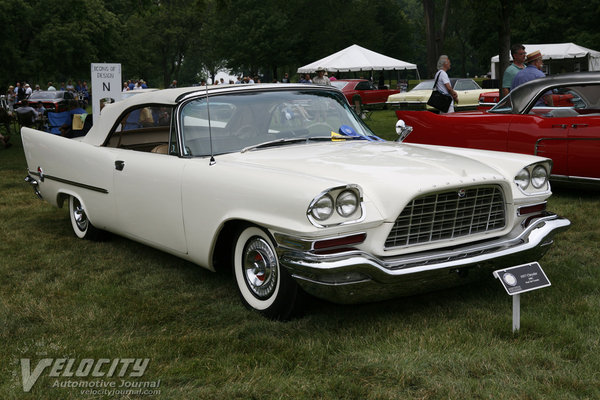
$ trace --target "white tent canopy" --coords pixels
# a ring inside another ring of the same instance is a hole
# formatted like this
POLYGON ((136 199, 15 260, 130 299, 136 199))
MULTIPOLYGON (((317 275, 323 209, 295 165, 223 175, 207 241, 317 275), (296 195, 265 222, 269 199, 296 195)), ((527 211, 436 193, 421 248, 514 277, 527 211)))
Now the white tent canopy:
POLYGON ((418 71, 416 64, 413 64, 389 57, 354 44, 340 51, 329 56, 304 66, 298 69, 297 73, 310 73, 315 72, 318 67, 323 67, 329 72, 375 71, 388 70, 406 70, 413 69, 418 71))
MULTIPOLYGON (((566 59, 587 58, 589 71, 600 71, 600 52, 582 47, 573 43, 558 43, 556 44, 523 44, 523 45, 528 53, 538 50, 542 53, 543 60, 559 60, 566 59)), ((496 67, 499 62, 499 54, 491 58, 491 67, 492 79, 496 79, 496 67)))

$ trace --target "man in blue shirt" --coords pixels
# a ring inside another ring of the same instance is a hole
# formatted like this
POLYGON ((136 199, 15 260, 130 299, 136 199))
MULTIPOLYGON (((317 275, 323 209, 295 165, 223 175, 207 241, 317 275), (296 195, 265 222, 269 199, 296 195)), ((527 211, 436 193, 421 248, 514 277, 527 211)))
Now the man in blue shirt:
POLYGON ((545 74, 541 71, 543 66, 542 53, 538 50, 528 54, 526 60, 527 67, 517 73, 517 74, 513 80, 511 87, 511 92, 515 88, 526 82, 536 79, 545 77, 545 74))

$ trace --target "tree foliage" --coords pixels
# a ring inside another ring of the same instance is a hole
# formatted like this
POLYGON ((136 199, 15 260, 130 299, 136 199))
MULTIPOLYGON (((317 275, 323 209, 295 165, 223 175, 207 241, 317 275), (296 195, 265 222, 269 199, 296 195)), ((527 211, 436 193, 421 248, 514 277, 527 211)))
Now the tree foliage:
POLYGON ((143 78, 156 87, 164 87, 174 78, 185 84, 194 83, 224 67, 246 74, 261 74, 266 78, 280 78, 285 71, 293 75, 297 68, 354 44, 419 65, 421 76, 427 76, 427 69, 440 54, 448 54, 452 59, 452 76, 481 75, 489 72, 491 56, 506 54, 509 42, 540 43, 573 42, 592 49, 600 49, 600 32, 595 26, 600 10, 600 0, 491 0, 484 2, 461 0, 297 0, 284 2, 277 0, 66 0, 50 3, 44 0, 0 0, 0 51, 3 57, 0 66, 0 79, 5 87, 19 80, 45 85, 48 80, 88 79, 90 63, 101 62, 121 63, 124 78, 143 78))

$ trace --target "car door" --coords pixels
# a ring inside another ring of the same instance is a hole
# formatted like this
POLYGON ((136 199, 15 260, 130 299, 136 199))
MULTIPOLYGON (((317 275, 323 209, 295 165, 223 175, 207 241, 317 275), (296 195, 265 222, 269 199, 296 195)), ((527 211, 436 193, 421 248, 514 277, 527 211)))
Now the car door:
POLYGON ((571 117, 554 117, 531 114, 515 115, 510 127, 508 143, 508 151, 527 154, 532 154, 553 159, 553 167, 552 174, 557 175, 568 175, 567 146, 568 129, 571 117))
POLYGON ((118 226, 123 234, 152 244, 158 247, 165 247, 180 253, 187 253, 183 224, 181 202, 181 184, 183 167, 185 160, 175 156, 121 149, 117 149, 114 153, 114 193, 116 205, 118 226))
POLYGON ((553 105, 572 108, 577 111, 576 115, 569 120, 568 127, 568 175, 573 178, 600 178, 600 84, 594 83, 583 85, 574 85, 557 89, 553 97, 553 105))
POLYGON ((169 124, 159 124, 160 116, 165 107, 145 107, 131 112, 123 117, 122 123, 108 143, 116 148, 112 149, 113 159, 113 188, 116 207, 118 233, 172 252, 187 253, 183 222, 181 200, 181 185, 183 169, 186 159, 159 151, 160 147, 169 150, 169 124), (137 116, 137 126, 132 125, 132 115, 137 116))
POLYGON ((568 129, 568 146, 567 150, 568 156, 568 168, 567 172, 570 177, 600 178, 600 114, 594 115, 587 115, 583 114, 571 120, 568 129))
POLYGON ((367 82, 370 88, 365 92, 367 95, 369 104, 380 104, 386 102, 390 91, 387 89, 380 89, 370 82, 367 82))
POLYGON ((359 93, 361 97, 363 104, 373 104, 380 103, 378 96, 379 91, 375 89, 371 82, 367 81, 361 81, 357 83, 355 88, 359 93))
POLYGON ((511 142, 513 151, 523 152, 528 149, 534 154, 551 158, 554 162, 552 175, 590 178, 600 178, 600 90, 600 85, 590 84, 558 87, 538 94, 536 104, 527 114, 520 115, 518 119, 519 124, 511 125, 511 134, 515 135, 511 142))

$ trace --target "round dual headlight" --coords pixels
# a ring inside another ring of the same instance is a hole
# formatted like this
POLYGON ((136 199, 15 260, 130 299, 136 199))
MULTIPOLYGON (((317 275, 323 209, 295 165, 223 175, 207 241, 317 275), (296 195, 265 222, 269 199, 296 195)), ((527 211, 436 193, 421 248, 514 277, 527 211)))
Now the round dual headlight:
POLYGON ((524 190, 529 186, 530 180, 530 175, 529 171, 525 168, 524 167, 515 177, 515 183, 523 190, 524 190))
POLYGON ((336 209, 339 215, 346 218, 354 214, 358 207, 359 200, 355 192, 350 190, 345 190, 339 194, 336 200, 336 209))
POLYGON ((328 194, 321 196, 311 207, 310 213, 314 219, 319 221, 323 221, 329 218, 333 214, 334 208, 334 201, 332 197, 328 194))
POLYGON ((547 183, 548 179, 548 173, 547 169, 543 166, 542 165, 538 165, 533 169, 531 177, 531 184, 532 184, 534 188, 539 189, 541 188, 547 183))

